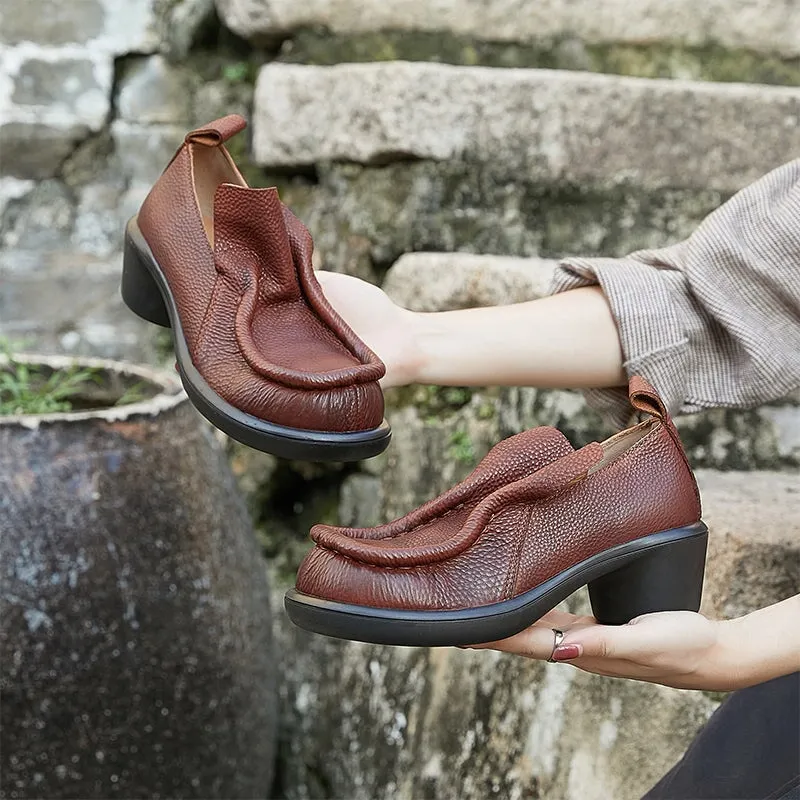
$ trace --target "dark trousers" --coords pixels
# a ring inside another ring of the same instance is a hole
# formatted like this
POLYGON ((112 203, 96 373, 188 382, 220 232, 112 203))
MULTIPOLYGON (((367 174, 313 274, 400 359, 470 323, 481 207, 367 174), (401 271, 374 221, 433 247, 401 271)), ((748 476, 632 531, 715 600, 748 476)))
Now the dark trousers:
POLYGON ((733 693, 712 716, 679 763, 644 796, 643 800, 800 800, 800 673, 793 674, 733 693))

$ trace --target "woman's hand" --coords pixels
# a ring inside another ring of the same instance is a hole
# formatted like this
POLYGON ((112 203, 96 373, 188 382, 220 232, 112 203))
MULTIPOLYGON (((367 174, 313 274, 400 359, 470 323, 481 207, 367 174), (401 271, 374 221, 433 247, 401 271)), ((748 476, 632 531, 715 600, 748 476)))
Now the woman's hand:
POLYGON ((740 671, 737 667, 736 638, 733 634, 734 623, 712 621, 697 613, 682 611, 655 613, 641 616, 622 626, 607 626, 598 624, 593 617, 579 616, 559 611, 551 611, 529 628, 505 640, 472 646, 476 649, 489 648, 542 660, 548 659, 553 654, 554 660, 566 662, 586 671, 602 675, 635 679, 680 688, 728 691, 742 686, 740 671), (563 631, 565 635, 558 648, 553 652, 554 628, 563 631))
POLYGON ((417 315, 396 305, 380 288, 364 280, 344 274, 322 271, 317 271, 316 275, 329 302, 354 331, 386 365, 386 375, 381 383, 384 388, 406 384, 415 381, 415 367, 419 360, 414 332, 417 315))

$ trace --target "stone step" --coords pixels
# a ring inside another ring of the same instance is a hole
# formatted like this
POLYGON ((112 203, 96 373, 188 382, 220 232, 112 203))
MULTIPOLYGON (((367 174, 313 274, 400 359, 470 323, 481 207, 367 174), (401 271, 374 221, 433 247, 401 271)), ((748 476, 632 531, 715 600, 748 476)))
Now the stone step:
MULTIPOLYGON (((425 419, 432 415, 429 407, 454 390, 421 388, 417 391, 389 393, 390 404, 396 401, 398 409, 388 411, 395 427, 394 447, 420 448, 424 451, 448 450, 450 439, 463 440, 462 453, 469 449, 479 458, 497 439, 537 425, 552 425, 565 431, 577 447, 614 433, 576 392, 527 388, 456 390, 463 393, 462 405, 447 416, 440 426, 426 426, 425 419)), ((546 294, 557 261, 537 258, 516 258, 466 253, 412 253, 403 256, 389 269, 382 287, 397 304, 416 311, 433 312, 513 303, 536 299, 546 294)), ((800 394, 779 402, 748 410, 716 409, 676 419, 692 465, 740 470, 769 468, 794 469, 800 466, 800 394)), ((451 463, 441 468, 440 476, 419 474, 420 485, 429 480, 446 482, 456 476, 458 465, 451 463)), ((394 493, 402 505, 416 479, 406 472, 410 484, 394 493)))
POLYGON ((800 152, 800 89, 671 80, 655 80, 565 71, 461 67, 426 63, 390 62, 321 67, 273 63, 262 68, 257 81, 254 104, 254 156, 261 165, 280 167, 308 166, 331 160, 372 164, 413 159, 437 161, 465 160, 507 179, 525 178, 547 184, 689 188, 734 192, 800 152))
MULTIPOLYGON (((281 715, 284 740, 293 744, 282 751, 281 775, 298 797, 456 797, 473 800, 489 796, 516 797, 536 796, 572 800, 637 800, 681 755, 719 700, 718 695, 674 690, 649 684, 588 675, 572 668, 480 651, 380 647, 339 641, 302 632, 279 613, 276 628, 282 659, 281 715)), ((704 503, 704 516, 711 531, 703 610, 714 618, 737 616, 793 595, 800 581, 800 474, 761 472, 742 474, 701 471, 698 476, 704 503)), ((398 454, 391 473, 413 468, 419 453, 398 454)), ((579 614, 588 608, 584 593, 577 594, 566 605, 579 614)), ((430 496, 430 486, 422 488, 413 505, 430 496)), ((274 607, 282 605, 282 587, 275 592, 274 607)))
POLYGON ((545 0, 524 4, 517 0, 439 0, 431 2, 378 3, 368 0, 216 0, 224 23, 240 35, 251 38, 282 38, 308 28, 323 28, 337 35, 379 31, 444 32, 485 41, 521 42, 574 39, 590 44, 684 44, 695 47, 714 45, 793 57, 800 55, 800 7, 777 0, 708 0, 701 5, 691 0, 646 0, 637 3, 630 0, 545 0))
POLYGON ((7 338, 29 352, 86 355, 151 363, 159 362, 158 328, 138 318, 124 306, 119 292, 122 257, 120 252, 107 259, 97 259, 86 253, 18 251, 5 251, 0 259, 0 337, 7 338))

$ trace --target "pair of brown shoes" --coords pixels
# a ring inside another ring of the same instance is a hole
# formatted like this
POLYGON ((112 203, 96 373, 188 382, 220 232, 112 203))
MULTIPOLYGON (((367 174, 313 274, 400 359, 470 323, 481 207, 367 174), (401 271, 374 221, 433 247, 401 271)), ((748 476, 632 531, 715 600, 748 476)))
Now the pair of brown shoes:
MULTIPOLYGON (((588 585, 594 614, 601 623, 618 624, 652 611, 699 608, 707 539, 696 483, 664 404, 645 380, 632 378, 629 389, 631 405, 648 418, 604 442, 574 450, 563 435, 553 428, 536 428, 499 443, 463 483, 392 523, 367 530, 316 526, 311 532, 316 545, 300 567, 296 586, 284 599, 290 618, 301 627, 332 636, 381 643, 411 645, 461 645, 500 639, 521 631, 583 585, 588 585)), ((312 241, 307 229, 281 203, 275 189, 249 189, 222 144, 245 125, 243 118, 230 115, 190 134, 126 230, 123 299, 139 315, 172 329, 180 374, 193 404, 220 429, 251 446, 291 458, 351 460, 375 455, 389 445, 390 431, 383 419, 382 364, 327 303, 311 267, 312 241)))

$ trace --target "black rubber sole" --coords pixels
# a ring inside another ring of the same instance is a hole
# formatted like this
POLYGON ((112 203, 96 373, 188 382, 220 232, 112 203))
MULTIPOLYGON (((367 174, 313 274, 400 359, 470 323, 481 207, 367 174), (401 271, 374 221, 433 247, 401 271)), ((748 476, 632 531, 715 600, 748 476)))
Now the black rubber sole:
POLYGON ((578 564, 522 595, 492 605, 462 610, 425 611, 384 609, 334 602, 305 595, 292 588, 286 593, 284 603, 290 619, 301 628, 333 637, 380 644, 429 647, 466 645, 499 640, 515 634, 529 626, 582 586, 588 585, 594 617, 603 624, 624 624, 642 614, 661 611, 682 610, 696 611, 700 608, 708 532, 703 522, 689 526, 660 532, 609 549, 578 564))
POLYGON ((164 275, 133 217, 126 226, 121 292, 123 300, 129 309, 147 321, 171 329, 175 354, 182 383, 191 401, 198 411, 216 427, 234 439, 255 449, 288 459, 312 461, 356 461, 376 456, 385 450, 391 439, 391 429, 386 421, 374 429, 352 432, 333 432, 298 429, 277 425, 241 411, 220 397, 207 383, 192 363, 173 297, 164 275))

